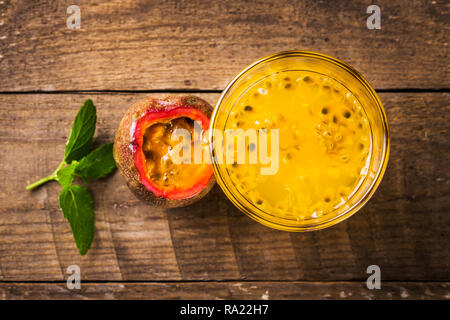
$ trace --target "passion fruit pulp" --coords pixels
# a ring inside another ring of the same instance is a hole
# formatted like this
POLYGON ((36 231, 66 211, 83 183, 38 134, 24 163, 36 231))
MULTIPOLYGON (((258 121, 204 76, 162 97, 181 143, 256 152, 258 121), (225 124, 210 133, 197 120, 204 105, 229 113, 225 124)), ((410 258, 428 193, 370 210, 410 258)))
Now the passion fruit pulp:
MULTIPOLYGON (((117 131, 114 144, 113 153, 118 169, 132 192, 139 198, 153 205, 164 208, 185 206, 196 202, 208 193, 215 183, 213 168, 204 155, 200 163, 196 163, 193 158, 193 154, 195 139, 191 139, 191 161, 174 161, 172 157, 175 146, 181 142, 172 140, 172 133, 178 129, 185 129, 194 138, 194 123, 200 123, 203 132, 209 129, 209 121, 213 108, 204 100, 194 96, 170 96, 163 98, 146 97, 133 104, 125 114, 117 131)), ((203 155, 208 154, 208 142, 205 134, 202 134, 201 146, 203 155)))

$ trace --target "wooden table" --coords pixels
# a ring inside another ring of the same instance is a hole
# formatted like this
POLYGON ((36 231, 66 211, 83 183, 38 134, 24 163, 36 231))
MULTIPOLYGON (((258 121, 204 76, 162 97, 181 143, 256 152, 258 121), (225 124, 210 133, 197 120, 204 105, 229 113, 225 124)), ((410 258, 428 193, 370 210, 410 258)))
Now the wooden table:
POLYGON ((248 299, 395 299, 402 298, 425 299, 450 299, 450 257, 449 234, 450 218, 449 149, 450 93, 448 45, 449 10, 448 1, 376 1, 381 8, 381 30, 369 30, 366 26, 368 1, 202 1, 198 0, 124 1, 74 1, 81 9, 81 30, 66 28, 68 1, 1 0, 0 8, 0 298, 43 298, 248 299), (275 52, 293 49, 313 50, 340 58, 361 71, 377 90, 388 114, 392 138, 391 156, 386 174, 376 194, 358 214, 331 228, 311 233, 291 233, 272 230, 251 220, 232 205, 217 185, 203 201, 186 208, 168 210, 154 209, 139 201, 131 194, 118 172, 89 186, 95 200, 96 234, 92 248, 85 257, 79 256, 68 224, 58 206, 59 184, 50 183, 32 192, 25 191, 26 184, 50 173, 59 165, 74 116, 85 99, 92 98, 98 109, 96 144, 112 141, 121 117, 130 104, 143 96, 191 92, 214 104, 223 88, 241 69, 257 59, 275 52), (81 266, 82 290, 66 289, 67 267, 74 264, 81 266), (381 266, 382 290, 367 290, 367 267, 374 264, 381 266))

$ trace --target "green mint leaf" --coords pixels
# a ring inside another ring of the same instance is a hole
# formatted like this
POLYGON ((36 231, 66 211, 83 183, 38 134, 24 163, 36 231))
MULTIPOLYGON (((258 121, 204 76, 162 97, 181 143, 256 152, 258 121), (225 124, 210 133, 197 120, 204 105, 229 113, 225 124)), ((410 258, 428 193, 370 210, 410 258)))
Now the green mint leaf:
POLYGON ((97 116, 96 113, 96 108, 93 103, 92 100, 88 99, 84 103, 78 112, 75 118, 69 138, 66 145, 64 161, 69 164, 74 160, 78 160, 88 154, 91 148, 93 136, 95 132, 97 116))
POLYGON ((113 156, 113 143, 109 143, 102 146, 96 149, 86 156, 80 160, 79 164, 75 167, 75 173, 79 176, 86 182, 93 179, 97 179, 103 177, 112 171, 116 166, 113 156))
POLYGON ((59 197, 60 206, 64 214, 64 217, 69 221, 76 244, 80 254, 85 255, 91 246, 94 236, 94 205, 92 195, 84 188, 77 185, 72 185, 63 189, 59 197))
POLYGON ((63 188, 65 188, 71 185, 73 181, 74 177, 74 172, 78 162, 74 160, 71 165, 69 165, 61 169, 56 172, 57 177, 57 181, 60 183, 63 188))

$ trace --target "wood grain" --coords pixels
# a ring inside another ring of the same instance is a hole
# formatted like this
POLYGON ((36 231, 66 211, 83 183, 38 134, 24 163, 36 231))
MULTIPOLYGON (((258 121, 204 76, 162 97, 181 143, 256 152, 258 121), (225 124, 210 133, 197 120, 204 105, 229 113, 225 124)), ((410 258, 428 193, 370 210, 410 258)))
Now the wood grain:
MULTIPOLYGON (((143 94, 92 94, 0 94, 0 276, 2 281, 60 281, 68 277, 65 271, 69 265, 78 264, 81 268, 83 281, 141 281, 222 280, 231 281, 254 280, 280 281, 309 280, 313 281, 366 280, 366 267, 375 263, 381 267, 383 281, 449 281, 450 253, 448 240, 450 196, 448 161, 450 154, 448 127, 450 119, 450 93, 384 93, 380 95, 387 111, 391 130, 392 144, 389 166, 379 189, 369 203, 356 215, 332 228, 310 233, 288 233, 269 229, 247 218, 232 205, 217 186, 201 201, 187 208, 167 210, 154 209, 135 199, 117 172, 90 185, 95 201, 96 235, 92 248, 85 258, 78 255, 69 226, 58 207, 59 184, 51 183, 33 192, 24 191, 26 184, 53 171, 63 156, 65 142, 75 114, 84 99, 91 97, 98 107, 97 144, 112 140, 122 115, 131 103, 143 94)), ((169 285, 172 295, 202 297, 201 287, 179 284, 187 293, 173 291, 176 285, 169 285)), ((49 284, 41 290, 49 290, 49 295, 58 290, 58 285, 49 284)), ((199 94, 213 104, 218 94, 199 94)), ((107 283, 99 293, 93 289, 93 298, 107 294, 107 283)), ((14 296, 14 289, 3 289, 7 296, 14 296)), ((227 291, 222 287, 217 295, 226 297, 227 291)), ((283 298, 282 289, 274 289, 283 298)))
POLYGON ((428 1, 376 1, 381 8, 381 30, 368 30, 366 25, 368 1, 291 1, 287 0, 265 1, 146 0, 76 1, 81 10, 81 30, 71 30, 66 27, 68 2, 62 1, 17 0, 0 3, 0 91, 109 90, 222 89, 243 68, 257 59, 279 51, 299 49, 317 51, 342 59, 362 72, 376 88, 449 88, 448 65, 448 34, 449 8, 446 0, 428 1))
POLYGON ((391 300, 406 299, 434 300, 439 299, 450 299, 450 283, 446 282, 435 283, 431 282, 383 282, 380 290, 368 290, 365 282, 301 282, 297 281, 279 282, 235 282, 173 282, 151 283, 81 283, 81 289, 68 290, 65 283, 0 283, 0 299, 93 299, 98 300, 109 299, 215 299, 236 299, 240 300, 250 299, 254 300, 287 299, 293 300, 312 299, 364 300, 381 299, 391 300))

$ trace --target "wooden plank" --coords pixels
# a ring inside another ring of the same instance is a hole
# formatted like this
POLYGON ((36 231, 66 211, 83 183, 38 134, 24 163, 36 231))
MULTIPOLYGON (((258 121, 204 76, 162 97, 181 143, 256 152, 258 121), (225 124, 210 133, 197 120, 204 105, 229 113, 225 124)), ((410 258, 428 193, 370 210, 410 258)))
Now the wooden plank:
POLYGON ((81 9, 81 30, 71 30, 66 27, 68 2, 62 1, 21 1, 7 1, 0 5, 0 72, 2 76, 0 91, 71 90, 109 89, 114 90, 221 89, 243 68, 257 59, 279 51, 301 49, 322 52, 341 59, 361 71, 376 88, 450 88, 448 73, 448 29, 449 13, 447 2, 443 0, 431 1, 376 1, 381 8, 381 30, 369 30, 366 25, 368 2, 361 0, 342 3, 338 1, 243 1, 162 0, 144 1, 98 1, 80 0, 76 3, 81 9))
POLYGON ((293 245, 290 240, 289 233, 270 229, 255 222, 237 210, 230 210, 228 221, 233 245, 241 276, 245 279, 270 279, 275 280, 300 279, 304 279, 304 269, 298 267, 295 257, 295 253, 293 245))
POLYGON ((184 280, 201 279, 239 279, 240 275, 237 265, 229 228, 227 224, 227 217, 230 207, 226 205, 222 207, 221 205, 224 201, 224 198, 216 185, 214 190, 208 194, 205 198, 189 207, 172 209, 167 210, 167 216, 170 227, 174 249, 176 253, 177 260, 184 280))
MULTIPOLYGON (((65 271, 69 265, 80 264, 83 280, 144 280, 148 281, 195 280, 366 280, 366 267, 375 263, 380 266, 383 280, 449 281, 450 254, 448 238, 450 197, 448 161, 450 150, 448 136, 450 93, 382 93, 381 97, 388 112, 392 142, 390 162, 384 179, 374 197, 358 214, 332 228, 310 233, 287 233, 263 227, 239 212, 216 186, 206 198, 191 207, 171 210, 156 210, 138 201, 128 189, 118 173, 89 185, 95 199, 96 221, 96 237, 91 250, 85 258, 78 255, 69 228, 58 207, 59 185, 51 183, 33 192, 24 191, 26 184, 53 171, 63 156, 65 142, 75 114, 84 99, 92 97, 98 108, 97 144, 112 140, 121 117, 129 105, 144 94, 0 94, 0 234, 0 268, 4 281, 27 281, 62 280, 67 277, 65 271)), ((213 104, 218 94, 200 94, 213 104)))
POLYGON ((52 280, 55 278, 63 278, 63 276, 58 257, 53 236, 53 226, 50 221, 49 217, 50 215, 49 210, 39 210, 30 209, 16 214, 2 210, 0 217, 0 235, 1 239, 0 252, 1 267, 3 275, 3 279, 14 278, 39 278, 43 280, 52 280))
POLYGON ((365 282, 301 282, 297 281, 267 282, 233 282, 173 282, 151 283, 81 283, 81 289, 68 290, 65 283, 0 283, 0 299, 93 299, 97 300, 126 299, 226 299, 237 299, 241 300, 250 299, 260 300, 279 299, 299 300, 309 299, 368 300, 376 299, 397 300, 402 299, 439 300, 450 299, 450 284, 446 282, 382 282, 380 290, 368 290, 365 282))

